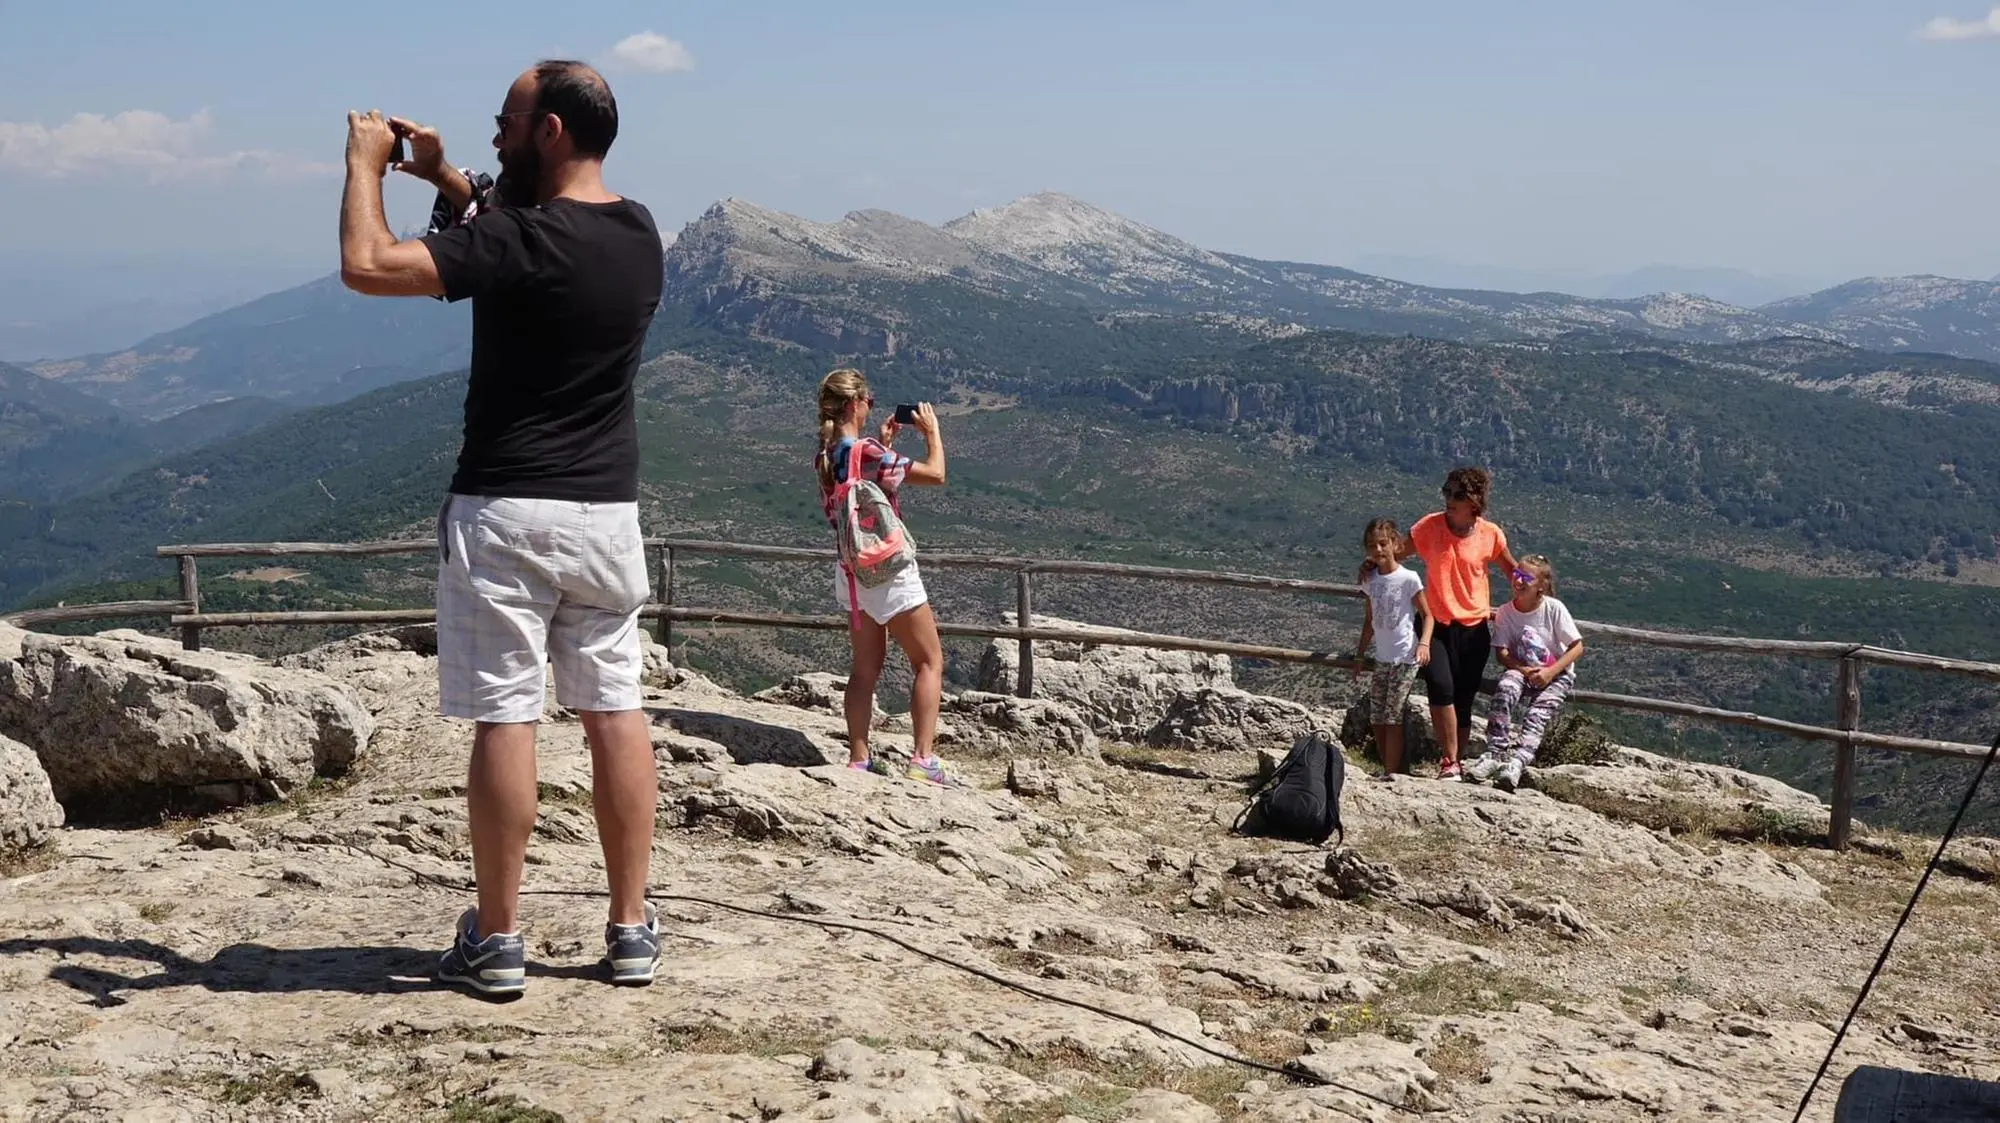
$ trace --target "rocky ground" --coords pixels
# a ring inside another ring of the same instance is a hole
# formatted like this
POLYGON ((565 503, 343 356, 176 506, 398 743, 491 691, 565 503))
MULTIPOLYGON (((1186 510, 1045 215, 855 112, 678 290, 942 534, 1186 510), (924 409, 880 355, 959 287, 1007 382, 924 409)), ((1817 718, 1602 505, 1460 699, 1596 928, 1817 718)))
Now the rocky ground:
MULTIPOLYGON (((1236 691, 1222 660, 1053 645, 1036 669, 1049 698, 955 697, 945 748, 971 784, 953 791, 846 771, 837 679, 813 675, 746 699, 654 658, 647 704, 662 769, 662 814, 653 863, 667 951, 652 988, 611 989, 598 974, 604 906, 580 725, 552 706, 542 730, 543 811, 527 869, 528 994, 500 1005, 434 986, 427 976, 469 894, 462 786, 469 736, 436 716, 433 660, 422 629, 376 633, 273 663, 179 649, 129 633, 61 640, 0 633, 0 1119, 875 1120, 1476 1120, 1789 1119, 1934 842, 1876 835, 1845 856, 1812 844, 1826 813, 1811 796, 1745 774, 1617 749, 1606 764, 1551 767, 1518 794, 1422 778, 1375 782, 1357 756, 1344 803, 1346 844, 1323 849, 1230 834, 1248 779, 1304 725, 1338 729, 1342 716, 1236 691)), ((1841 1076, 1860 1062, 1988 1077, 2000 1071, 1992 841, 1957 845, 1807 1117, 1829 1120, 1841 1076)), ((883 719, 879 745, 908 751, 900 719, 883 719)))

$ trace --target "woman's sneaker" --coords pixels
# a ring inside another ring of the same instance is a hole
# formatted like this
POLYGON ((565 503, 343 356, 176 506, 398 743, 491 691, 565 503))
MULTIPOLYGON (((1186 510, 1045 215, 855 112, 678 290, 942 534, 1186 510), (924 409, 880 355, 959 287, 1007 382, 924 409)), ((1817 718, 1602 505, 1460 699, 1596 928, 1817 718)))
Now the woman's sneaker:
POLYGON ((964 787, 963 782, 959 778, 948 772, 943 762, 936 755, 923 759, 913 758, 905 773, 908 779, 923 781, 945 787, 964 787))
POLYGON ((1522 780, 1525 766, 1523 762, 1517 757, 1507 761, 1499 767, 1494 779, 1495 785, 1503 791, 1513 792, 1522 780))
POLYGON ((438 981, 464 985, 482 994, 499 997, 511 997, 523 993, 525 988, 525 950, 523 938, 518 933, 494 933, 481 940, 475 940, 477 911, 474 907, 463 912, 458 920, 453 947, 441 957, 436 973, 438 981))
POLYGON ((1461 778, 1463 770, 1458 760, 1451 760, 1441 763, 1438 775, 1441 780, 1447 780, 1461 778))
POLYGON ((612 984, 640 986, 651 984, 660 954, 656 907, 649 902, 644 905, 644 922, 633 925, 607 924, 605 933, 606 949, 605 960, 609 966, 612 984))

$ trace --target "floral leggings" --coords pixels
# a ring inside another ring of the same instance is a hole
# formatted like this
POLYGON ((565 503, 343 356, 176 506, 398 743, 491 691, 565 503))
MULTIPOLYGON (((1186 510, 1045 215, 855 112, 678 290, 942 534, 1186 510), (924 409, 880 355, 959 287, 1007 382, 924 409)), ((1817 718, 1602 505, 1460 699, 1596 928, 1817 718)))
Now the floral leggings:
POLYGON ((1532 764, 1544 736, 1575 681, 1574 672, 1568 671, 1540 689, 1529 687, 1522 672, 1509 669, 1501 675, 1489 710, 1487 726, 1488 751, 1498 758, 1516 757, 1526 764, 1532 764), (1518 729, 1513 722, 1517 708, 1521 711, 1518 729))

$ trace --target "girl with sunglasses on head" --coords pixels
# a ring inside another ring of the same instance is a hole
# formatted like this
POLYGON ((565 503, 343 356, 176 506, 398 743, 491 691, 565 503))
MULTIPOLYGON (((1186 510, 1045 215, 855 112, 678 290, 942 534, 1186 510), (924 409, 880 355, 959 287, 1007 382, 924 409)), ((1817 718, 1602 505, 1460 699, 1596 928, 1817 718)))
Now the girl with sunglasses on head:
MULTIPOLYGON (((837 562, 834 582, 839 606, 850 615, 852 662, 844 698, 852 770, 886 772, 872 761, 868 744, 874 696, 886 655, 888 638, 893 637, 910 661, 913 677, 911 704, 914 750, 906 777, 946 786, 958 786, 933 751, 941 697, 943 657, 937 626, 914 558, 883 585, 862 586, 837 562)), ((829 522, 838 530, 838 489, 852 470, 879 486, 900 518, 899 489, 905 483, 940 486, 946 482, 945 452, 935 413, 929 403, 919 405, 913 425, 926 440, 926 458, 919 462, 895 452, 892 446, 901 426, 893 417, 884 420, 875 435, 865 435, 874 400, 862 373, 842 368, 829 373, 820 383, 818 404, 819 434, 816 464, 822 508, 829 522)))
POLYGON ((1532 555, 1522 558, 1511 574, 1515 596, 1496 613, 1494 624, 1494 652, 1505 668, 1489 710, 1487 727, 1488 751, 1466 769, 1465 779, 1472 782, 1491 780, 1503 790, 1514 791, 1575 682, 1574 665, 1583 652, 1583 639, 1567 607, 1554 596, 1555 570, 1545 557, 1532 555))

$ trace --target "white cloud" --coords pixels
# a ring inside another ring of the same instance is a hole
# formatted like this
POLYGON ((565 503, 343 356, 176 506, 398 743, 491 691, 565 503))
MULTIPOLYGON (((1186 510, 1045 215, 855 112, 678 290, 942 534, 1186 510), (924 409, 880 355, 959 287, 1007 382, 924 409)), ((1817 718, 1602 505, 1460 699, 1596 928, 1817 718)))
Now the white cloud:
POLYGON ((130 110, 109 116, 81 112, 53 127, 34 122, 0 122, 0 168, 50 179, 101 174, 138 173, 153 182, 216 177, 232 173, 252 171, 279 177, 321 174, 337 170, 336 165, 305 162, 267 151, 244 149, 216 152, 207 144, 213 129, 213 118, 206 109, 180 121, 149 110, 130 110))
POLYGON ((613 59, 629 68, 660 73, 683 72, 692 70, 695 64, 693 56, 686 46, 678 41, 648 30, 628 36, 615 45, 610 52, 613 59))
POLYGON ((2000 37, 2000 7, 1994 7, 1983 19, 1961 20, 1943 16, 1932 19, 1918 31, 1918 37, 1933 41, 1961 41, 2000 37))

